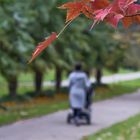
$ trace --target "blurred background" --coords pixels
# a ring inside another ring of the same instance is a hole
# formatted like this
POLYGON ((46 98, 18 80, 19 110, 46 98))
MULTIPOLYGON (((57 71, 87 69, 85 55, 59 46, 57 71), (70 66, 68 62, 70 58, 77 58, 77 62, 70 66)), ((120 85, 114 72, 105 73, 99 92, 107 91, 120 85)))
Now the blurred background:
POLYGON ((19 0, 0 0, 0 125, 2 125, 17 121, 17 120, 29 118, 46 114, 62 109, 69 108, 68 99, 68 91, 67 87, 61 86, 61 82, 67 79, 68 75, 72 70, 75 62, 80 61, 83 63, 84 69, 89 75, 91 78, 95 77, 95 82, 94 82, 96 94, 94 101, 101 100, 126 93, 134 91, 140 87, 140 80, 138 76, 136 80, 127 81, 110 84, 102 83, 102 76, 110 76, 117 73, 122 74, 126 74, 138 72, 140 67, 140 26, 135 25, 128 29, 123 29, 120 23, 118 29, 114 29, 109 25, 102 23, 98 24, 92 31, 88 31, 93 22, 86 18, 82 15, 69 25, 60 38, 51 45, 34 61, 30 65, 28 62, 36 45, 46 37, 51 34, 52 31, 58 32, 64 27, 66 12, 57 8, 67 0, 19 0))

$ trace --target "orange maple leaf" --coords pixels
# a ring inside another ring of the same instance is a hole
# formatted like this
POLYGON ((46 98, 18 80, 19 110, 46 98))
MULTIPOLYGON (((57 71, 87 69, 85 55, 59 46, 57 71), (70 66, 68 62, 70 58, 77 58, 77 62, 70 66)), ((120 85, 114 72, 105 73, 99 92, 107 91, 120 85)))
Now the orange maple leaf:
POLYGON ((133 22, 133 18, 129 17, 124 17, 122 20, 123 26, 126 28, 130 26, 133 22))
POLYGON ((126 29, 127 28, 134 23, 135 23, 139 24, 140 22, 140 15, 134 15, 136 16, 128 17, 124 17, 122 20, 123 25, 126 29))
POLYGON ((46 48, 57 38, 57 35, 54 31, 50 36, 38 45, 32 55, 32 57, 29 61, 30 64, 42 51, 46 48))
POLYGON ((139 13, 140 9, 140 5, 138 4, 132 4, 127 8, 126 12, 126 16, 122 19, 123 25, 125 28, 129 27, 130 25, 134 23, 138 23, 139 25, 140 21, 140 11, 139 13))
POLYGON ((89 4, 90 0, 82 0, 80 1, 68 2, 59 7, 61 9, 67 9, 67 13, 66 22, 68 22, 74 19, 80 15, 81 13, 85 14, 85 16, 89 17, 87 18, 92 18, 92 15, 93 11, 89 4))
POLYGON ((109 6, 110 2, 107 0, 95 0, 90 2, 92 7, 94 10, 98 10, 103 8, 107 8, 105 7, 109 6))

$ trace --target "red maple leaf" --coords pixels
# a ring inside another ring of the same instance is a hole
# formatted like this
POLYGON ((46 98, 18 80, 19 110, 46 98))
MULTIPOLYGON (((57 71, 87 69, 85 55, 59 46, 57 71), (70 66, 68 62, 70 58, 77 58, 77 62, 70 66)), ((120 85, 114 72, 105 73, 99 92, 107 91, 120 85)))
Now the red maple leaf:
POLYGON ((80 1, 68 2, 59 7, 61 9, 67 9, 67 13, 66 22, 67 22, 71 21, 77 17, 82 13, 89 18, 93 18, 93 11, 89 4, 90 0, 82 0, 80 1))
POLYGON ((125 16, 122 20, 124 27, 127 27, 134 23, 140 23, 140 12, 139 14, 140 9, 140 5, 136 4, 131 4, 126 11, 126 15, 125 16))
MULTIPOLYGON (((122 20, 123 20, 124 24, 124 26, 129 26, 128 25, 128 23, 130 24, 132 23, 132 19, 131 22, 129 17, 129 22, 128 22, 128 18, 126 18, 130 15, 134 15, 138 13, 137 12, 140 10, 140 6, 139 6, 136 4, 134 4, 135 0, 116 0, 113 2, 104 7, 100 9, 96 8, 96 4, 98 8, 99 6, 97 4, 96 0, 95 0, 95 4, 93 0, 92 4, 93 8, 97 9, 94 13, 95 15, 94 19, 95 19, 94 25, 97 22, 102 21, 104 20, 112 25, 112 26, 117 27, 119 21, 122 20), (127 25, 125 23, 127 19, 127 25)), ((137 21, 139 21, 139 18, 134 19, 137 21)))
POLYGON ((95 1, 91 1, 90 3, 94 11, 97 10, 102 9, 107 7, 110 3, 108 0, 93 0, 95 1))
POLYGON ((32 57, 29 62, 30 64, 44 49, 47 48, 57 37, 57 35, 54 31, 50 36, 38 45, 32 55, 32 57))

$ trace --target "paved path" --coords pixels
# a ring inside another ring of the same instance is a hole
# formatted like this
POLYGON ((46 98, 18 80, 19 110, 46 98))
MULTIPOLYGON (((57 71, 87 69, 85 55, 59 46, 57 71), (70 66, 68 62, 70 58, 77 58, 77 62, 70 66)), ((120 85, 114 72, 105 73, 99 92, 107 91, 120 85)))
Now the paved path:
POLYGON ((7 126, 4 126, 0 128, 0 140, 77 140, 81 139, 82 136, 88 135, 96 132, 111 125, 124 120, 138 113, 140 113, 140 91, 139 89, 136 93, 132 94, 128 94, 108 100, 98 102, 93 104, 92 109, 93 109, 92 114, 92 125, 88 126, 86 125, 78 127, 77 127, 73 125, 68 125, 66 122, 66 117, 68 113, 68 110, 64 111, 60 111, 49 115, 38 118, 28 120, 24 121, 20 121, 11 125, 7 126))
MULTIPOLYGON (((119 74, 115 74, 108 76, 103 76, 101 80, 103 83, 116 83, 120 81, 126 81, 135 79, 139 79, 140 77, 140 72, 133 72, 133 73, 119 74)), ((62 83, 62 86, 68 86, 68 80, 64 80, 62 83)), ((95 82, 95 78, 91 78, 91 80, 90 78, 91 82, 95 82)), ((44 85, 48 83, 44 82, 44 85)))

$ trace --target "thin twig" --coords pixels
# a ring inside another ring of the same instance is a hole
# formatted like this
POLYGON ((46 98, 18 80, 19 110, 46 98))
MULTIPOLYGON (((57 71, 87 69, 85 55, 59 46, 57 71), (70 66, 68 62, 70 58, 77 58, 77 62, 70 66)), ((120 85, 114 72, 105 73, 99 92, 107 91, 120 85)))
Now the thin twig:
POLYGON ((57 38, 61 35, 66 28, 73 20, 72 20, 68 22, 62 29, 57 36, 57 38))
POLYGON ((136 13, 138 14, 127 15, 124 17, 128 17, 139 16, 140 14, 140 13, 136 13))

